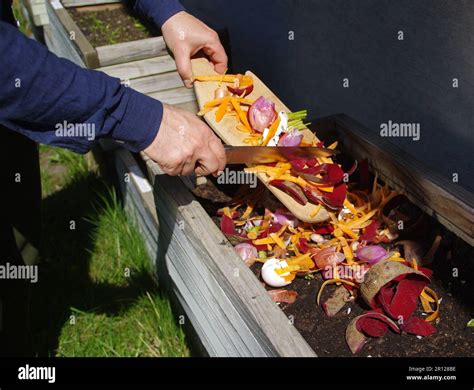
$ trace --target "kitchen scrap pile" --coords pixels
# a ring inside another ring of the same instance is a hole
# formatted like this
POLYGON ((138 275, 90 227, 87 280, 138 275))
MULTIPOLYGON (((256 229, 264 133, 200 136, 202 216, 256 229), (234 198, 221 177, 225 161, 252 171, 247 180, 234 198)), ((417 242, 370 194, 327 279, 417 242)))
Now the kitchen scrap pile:
MULTIPOLYGON (((295 278, 320 273, 323 280, 314 302, 330 317, 336 315, 345 306, 361 299, 369 310, 354 319, 347 326, 346 341, 353 354, 359 352, 369 338, 381 337, 390 331, 428 337, 436 332, 434 324, 439 316, 440 300, 435 292, 428 287, 432 271, 422 266, 433 258, 440 243, 440 237, 436 238, 430 250, 423 254, 416 242, 406 239, 396 241, 415 227, 417 222, 408 217, 404 210, 408 201, 404 196, 379 183, 376 175, 371 181, 367 163, 355 164, 346 171, 330 158, 320 157, 308 159, 300 158, 286 162, 252 166, 245 169, 248 173, 263 173, 269 178, 269 184, 286 192, 298 205, 315 204, 311 216, 325 208, 329 216, 328 221, 313 224, 297 220, 290 211, 275 201, 271 202, 263 184, 250 192, 245 186, 227 206, 219 210, 221 230, 235 247, 237 253, 249 267, 258 262, 262 263, 261 276, 266 285, 275 289, 268 290, 275 302, 294 303, 298 293, 282 288, 291 284, 295 278), (322 291, 329 285, 335 285, 333 292, 325 301, 321 302, 322 291), (422 308, 421 317, 414 315, 419 302, 422 308), (350 179, 357 170, 359 179, 357 183, 350 179)), ((199 115, 214 111, 217 123, 227 115, 236 117, 236 129, 247 134, 244 142, 250 145, 275 146, 324 146, 323 142, 304 143, 301 130, 306 129, 306 111, 290 112, 276 112, 274 103, 262 96, 255 100, 247 98, 253 90, 253 78, 247 75, 195 76, 196 81, 220 82, 213 99, 205 103, 199 115)), ((333 149, 337 147, 337 142, 327 147, 333 149)))

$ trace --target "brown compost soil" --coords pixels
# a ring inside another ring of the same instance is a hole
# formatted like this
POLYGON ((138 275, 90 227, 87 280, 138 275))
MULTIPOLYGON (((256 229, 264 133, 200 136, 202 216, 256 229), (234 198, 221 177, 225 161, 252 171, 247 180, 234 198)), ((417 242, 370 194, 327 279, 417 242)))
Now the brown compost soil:
MULTIPOLYGON (((433 262, 426 266, 434 271, 430 287, 436 291, 441 299, 440 317, 434 324, 438 332, 431 336, 420 338, 412 335, 389 332, 384 337, 371 339, 356 356, 389 357, 459 357, 474 356, 474 328, 467 326, 467 322, 474 317, 474 249, 427 217, 429 230, 434 238, 435 233, 441 233, 443 237, 442 244, 433 262), (458 276, 453 276, 454 269, 458 272, 458 276)), ((316 303, 316 296, 321 284, 321 276, 316 273, 313 279, 298 278, 285 289, 297 291, 298 297, 293 304, 278 304, 286 315, 293 320, 294 325, 319 356, 333 357, 338 356, 352 356, 345 340, 345 331, 350 320, 368 309, 364 303, 358 300, 349 304, 334 317, 327 317, 323 310, 316 303)), ((220 219, 216 211, 227 204, 239 186, 220 186, 214 181, 209 181, 205 184, 197 187, 194 194, 214 221, 219 227, 220 219)), ((251 269, 260 280, 260 272, 261 264, 256 263, 251 269)), ((333 286, 329 286, 322 296, 321 303, 333 292, 333 286)), ((431 234, 426 235, 427 246, 431 243, 431 234)), ((421 316, 421 310, 418 310, 417 316, 421 316)))

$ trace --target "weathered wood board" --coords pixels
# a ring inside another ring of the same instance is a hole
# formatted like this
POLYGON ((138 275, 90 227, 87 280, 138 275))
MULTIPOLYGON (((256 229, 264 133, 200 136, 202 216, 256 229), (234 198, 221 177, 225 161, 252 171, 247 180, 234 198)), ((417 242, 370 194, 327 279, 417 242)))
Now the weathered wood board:
POLYGON ((195 318, 200 322, 198 327, 204 338, 213 346, 210 354, 221 356, 315 356, 315 354, 279 308, 271 299, 256 277, 236 254, 232 247, 202 207, 179 179, 164 175, 155 163, 145 158, 151 178, 154 182, 155 198, 160 223, 161 245, 160 250, 168 254, 168 270, 175 268, 174 282, 181 288, 183 300, 190 308, 195 318))
POLYGON ((78 55, 86 66, 93 69, 145 59, 161 56, 171 58, 168 54, 163 37, 159 36, 128 42, 121 43, 110 45, 95 47, 89 42, 79 27, 72 18, 65 7, 82 6, 90 6, 77 9, 92 11, 95 9, 100 9, 101 5, 94 4, 117 3, 115 7, 124 7, 120 1, 73 1, 45 0, 48 10, 48 16, 56 26, 56 28, 62 28, 71 41, 69 45, 73 45, 78 55))
POLYGON ((130 80, 129 86, 139 92, 146 94, 164 90, 178 88, 183 86, 182 80, 177 72, 167 72, 164 73, 152 75, 130 80))
MULTIPOLYGON (((316 205, 310 202, 303 206, 294 201, 290 196, 281 190, 269 185, 268 176, 262 173, 256 175, 282 203, 299 219, 308 222, 321 222, 329 219, 329 215, 323 206, 314 217, 309 217, 316 207, 316 205)), ((208 124, 225 143, 233 146, 246 145, 243 140, 248 137, 248 133, 243 132, 236 129, 237 119, 229 115, 225 116, 221 122, 217 123, 215 116, 215 110, 205 113, 204 118, 208 124)), ((245 73, 252 76, 254 80, 254 91, 247 97, 250 99, 256 99, 262 95, 275 103, 277 112, 281 111, 290 112, 289 108, 253 73, 249 71, 245 73)), ((196 95, 200 109, 202 109, 207 101, 214 99, 214 92, 218 86, 218 82, 201 82, 195 81, 195 87, 196 95)), ((193 74, 197 76, 219 75, 215 71, 211 63, 206 59, 200 58, 192 60, 193 74)), ((319 141, 309 129, 303 129, 304 141, 310 143, 315 139, 319 141)))
POLYGON ((135 41, 119 43, 112 45, 102 46, 96 47, 98 59, 100 66, 105 66, 128 62, 148 58, 167 55, 166 45, 162 36, 158 37, 155 37, 143 39, 135 41))
POLYGON ((46 7, 46 0, 26 0, 26 4, 35 26, 44 26, 49 24, 49 20, 46 7))
POLYGON ((46 4, 52 35, 49 37, 56 40, 56 45, 60 46, 60 51, 68 54, 67 58, 73 60, 73 62, 78 63, 77 57, 84 64, 88 67, 93 68, 99 67, 99 63, 96 51, 90 43, 59 0, 49 0, 46 4))
POLYGON ((176 71, 176 66, 175 61, 169 56, 161 56, 152 58, 125 63, 102 67, 98 70, 102 71, 113 77, 117 77, 124 81, 130 80, 138 78, 162 73, 176 71))
POLYGON ((121 2, 121 0, 61 0, 65 8, 66 7, 77 7, 86 6, 97 5, 115 3, 121 2))
POLYGON ((164 175, 156 164, 143 155, 150 178, 154 183, 153 188, 143 182, 144 176, 138 170, 138 165, 129 152, 121 149, 115 151, 116 167, 126 209, 144 236, 147 248, 158 269, 160 282, 168 287, 179 302, 206 352, 209 356, 232 357, 297 356, 315 356, 313 351, 275 303, 271 299, 256 277, 235 253, 232 247, 179 178, 164 175), (126 174, 132 180, 123 180, 126 174))

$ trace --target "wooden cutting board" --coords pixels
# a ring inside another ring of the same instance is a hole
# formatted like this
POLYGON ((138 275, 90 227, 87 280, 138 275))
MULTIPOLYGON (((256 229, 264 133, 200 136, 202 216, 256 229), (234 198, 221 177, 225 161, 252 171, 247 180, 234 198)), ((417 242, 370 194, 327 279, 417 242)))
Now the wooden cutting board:
MULTIPOLYGON (((322 206, 320 210, 314 217, 310 217, 311 212, 318 206, 310 202, 303 206, 294 201, 291 196, 281 190, 269 185, 269 178, 265 173, 260 173, 256 175, 264 184, 281 202, 294 216, 303 221, 313 223, 325 221, 329 219, 329 214, 322 206)), ((248 145, 244 143, 244 139, 248 137, 248 133, 243 132, 236 129, 238 121, 234 116, 227 115, 217 124, 215 117, 215 109, 204 115, 204 118, 208 124, 223 141, 227 144, 235 146, 248 145)), ((261 95, 275 103, 277 112, 282 111, 291 112, 283 103, 256 75, 249 71, 244 74, 253 76, 254 86, 254 91, 246 97, 255 101, 261 95)), ((218 86, 218 82, 202 82, 196 81, 194 84, 195 91, 200 111, 203 108, 205 103, 214 99, 214 93, 218 86)), ((217 75, 212 64, 205 58, 192 59, 192 69, 194 75, 205 76, 217 75)), ((315 135, 308 129, 303 129, 304 142, 310 143, 314 140, 319 141, 315 135)))

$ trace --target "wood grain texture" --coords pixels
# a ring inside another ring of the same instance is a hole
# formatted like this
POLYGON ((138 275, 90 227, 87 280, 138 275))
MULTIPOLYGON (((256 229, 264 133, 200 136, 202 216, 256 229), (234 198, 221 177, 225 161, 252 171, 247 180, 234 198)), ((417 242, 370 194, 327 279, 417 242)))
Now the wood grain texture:
MULTIPOLYGON (((99 62, 96 50, 94 48, 71 17, 65 8, 56 6, 54 6, 49 2, 47 3, 48 15, 51 23, 57 24, 58 29, 62 28, 65 35, 69 41, 69 45, 75 47, 83 62, 90 68, 99 68, 99 62)), ((58 4, 56 1, 54 4, 58 4)))
MULTIPOLYGON (((53 5, 48 2, 51 11, 55 14, 57 19, 69 36, 73 35, 75 39, 71 39, 70 44, 75 45, 84 63, 90 68, 96 68, 131 62, 161 56, 165 56, 167 53, 166 45, 162 37, 155 37, 138 40, 130 42, 126 42, 94 48, 77 25, 64 7, 60 6, 60 3, 56 2, 53 5)), ((89 9, 93 10, 94 6, 89 9)), ((90 7, 82 7, 84 9, 90 7)))
POLYGON ((166 45, 162 37, 154 37, 128 42, 119 43, 111 45, 96 47, 99 63, 101 67, 106 66, 134 61, 168 54, 167 53, 166 45))
POLYGON ((145 242, 146 248, 152 260, 156 257, 158 236, 158 222, 152 189, 148 190, 142 187, 139 182, 147 179, 137 164, 137 162, 129 152, 120 148, 114 152, 115 167, 117 174, 117 181, 123 198, 124 208, 132 217, 133 221, 139 230, 145 242))
POLYGON ((163 175, 157 165, 143 155, 151 179, 155 181, 154 190, 156 205, 151 192, 142 190, 135 179, 137 163, 128 151, 119 148, 114 154, 116 168, 126 211, 137 225, 145 239, 147 249, 152 259, 157 261, 160 283, 168 287, 179 302, 208 356, 230 357, 275 356, 316 356, 276 304, 272 301, 253 274, 235 253, 232 247, 192 195, 184 186, 179 178, 163 175), (126 174, 132 180, 123 180, 126 174))
POLYGON ((129 86, 139 92, 146 94, 160 91, 168 89, 178 88, 183 86, 182 80, 177 72, 168 72, 160 74, 152 75, 130 80, 129 86))
POLYGON ((97 70, 102 71, 113 77, 119 78, 122 80, 131 80, 142 77, 154 75, 167 72, 176 71, 176 66, 175 61, 168 55, 158 57, 141 60, 120 64, 103 67, 97 70))
MULTIPOLYGON (((329 215, 323 206, 314 217, 310 217, 311 212, 315 209, 316 205, 309 202, 303 206, 294 201, 291 196, 269 184, 268 176, 262 173, 256 175, 282 203, 286 207, 300 220, 313 223, 325 221, 329 219, 329 215)), ((223 141, 227 144, 236 146, 241 145, 246 145, 243 140, 248 137, 247 133, 240 131, 236 129, 237 118, 227 115, 218 124, 215 118, 215 109, 204 115, 204 118, 209 125, 223 141)), ((281 111, 290 112, 289 108, 255 75, 250 71, 245 74, 252 75, 254 82, 254 91, 247 97, 250 99, 256 99, 262 95, 275 103, 277 111, 281 111)), ((205 103, 214 98, 214 92, 218 86, 218 82, 201 82, 195 81, 195 87, 196 95, 199 106, 202 109, 205 103)), ((212 66, 206 59, 199 58, 192 61, 193 73, 195 76, 200 75, 217 75, 212 66)), ((303 129, 304 141, 310 143, 315 139, 319 141, 309 129, 303 129)))
POLYGON ((367 129, 345 115, 337 115, 336 120, 336 130, 341 143, 341 147, 356 159, 368 159, 370 164, 383 180, 395 189, 406 195, 411 201, 469 244, 474 246, 474 195, 440 175, 429 169, 421 162, 392 143, 367 129))
POLYGON ((211 356, 316 356, 312 350, 278 307, 271 299, 256 277, 234 252, 233 248, 197 201, 180 180, 163 174, 155 163, 145 157, 151 180, 154 182, 155 196, 155 203, 157 207, 160 225, 159 251, 163 251, 166 266, 185 308, 189 310, 190 317, 196 330, 211 356))
MULTIPOLYGON (((33 15, 29 8, 28 0, 18 0, 17 3, 18 10, 21 16, 23 16, 25 25, 27 31, 31 31, 32 36, 31 34, 30 38, 34 38, 35 40, 42 41, 43 39, 43 26, 37 26, 33 19, 33 15)), ((48 22, 49 24, 49 19, 48 22)))
POLYGON ((44 26, 49 24, 49 20, 46 7, 46 0, 42 0, 38 1, 27 0, 26 3, 28 11, 32 18, 35 26, 44 26))
POLYGON ((69 60, 82 67, 86 67, 84 60, 78 47, 71 42, 69 32, 64 27, 57 13, 48 1, 46 5, 49 20, 49 24, 44 27, 44 35, 46 43, 49 49, 58 56, 69 60))
POLYGON ((115 3, 121 2, 121 0, 61 0, 62 4, 63 3, 64 7, 72 7, 87 6, 104 4, 115 3))

